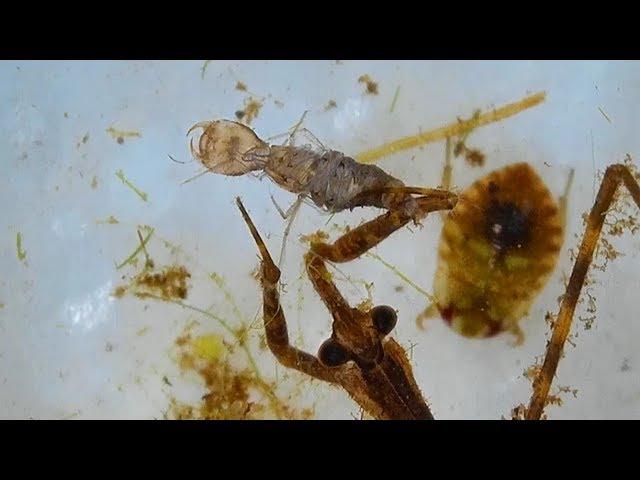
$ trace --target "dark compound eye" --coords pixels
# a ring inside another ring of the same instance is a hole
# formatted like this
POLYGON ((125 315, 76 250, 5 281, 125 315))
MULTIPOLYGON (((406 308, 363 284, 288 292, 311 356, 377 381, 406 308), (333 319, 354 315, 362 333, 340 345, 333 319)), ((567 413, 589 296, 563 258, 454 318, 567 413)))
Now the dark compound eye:
POLYGON ((379 333, 386 335, 392 331, 396 324, 397 320, 396 310, 389 306, 383 305, 374 307, 371 311, 372 320, 379 333))
POLYGON ((328 367, 335 367, 346 363, 350 358, 349 354, 346 349, 334 340, 332 339, 327 339, 321 346, 318 353, 318 358, 322 364, 328 367))

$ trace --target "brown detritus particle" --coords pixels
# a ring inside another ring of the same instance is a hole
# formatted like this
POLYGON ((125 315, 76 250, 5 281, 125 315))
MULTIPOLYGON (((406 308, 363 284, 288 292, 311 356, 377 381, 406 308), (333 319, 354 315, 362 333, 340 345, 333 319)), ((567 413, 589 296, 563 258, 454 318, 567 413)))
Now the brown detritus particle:
POLYGON ((584 326, 584 330, 589 330, 591 329, 596 318, 596 316, 592 316, 588 317, 579 317, 579 321, 583 322, 584 326))
POLYGON ((113 296, 117 298, 121 298, 125 295, 127 291, 127 287, 125 286, 118 286, 114 291, 112 294, 113 296))
POLYGON ((244 104, 244 109, 235 111, 235 115, 238 120, 242 120, 247 125, 251 124, 251 123, 258 115, 263 105, 261 102, 253 98, 250 97, 245 99, 244 104))
MULTIPOLYGON (((549 326, 552 330, 555 324, 555 317, 551 312, 547 311, 545 315, 545 321, 549 326)), ((562 299, 558 300, 561 302, 562 299)))
POLYGON ((171 382, 168 379, 166 375, 162 377, 163 383, 165 383, 167 385, 172 387, 173 386, 171 382))
POLYGON ((81 145, 86 144, 89 139, 89 133, 87 132, 77 144, 76 146, 78 150, 79 149, 81 145))
POLYGON ((181 265, 165 266, 160 272, 153 273, 146 270, 136 276, 128 286, 118 286, 112 295, 120 299, 125 293, 129 292, 141 299, 152 297, 156 297, 165 300, 185 299, 188 293, 187 280, 191 275, 184 266, 181 265))
POLYGON ((629 364, 629 360, 628 358, 624 358, 619 370, 621 372, 626 372, 631 370, 631 368, 629 364))
POLYGON ((484 166, 485 162, 485 155, 480 150, 476 149, 467 149, 465 153, 465 159, 468 165, 475 167, 480 167, 484 166))
POLYGON ((113 345, 109 342, 107 342, 105 346, 105 352, 112 352, 113 350, 113 345))
POLYGON ((124 138, 119 136, 118 138, 117 136, 117 143, 119 144, 123 144, 124 142, 124 138))
POLYGON ((300 243, 315 242, 323 242, 329 239, 329 235, 325 232, 321 230, 315 232, 307 235, 300 235, 300 243))
POLYGON ((92 189, 96 189, 98 185, 98 181, 96 176, 93 176, 91 183, 91 187, 92 189))
POLYGON ((285 104, 282 102, 278 100, 274 100, 274 104, 279 108, 283 108, 285 104))
POLYGON ((404 291, 404 286, 402 285, 397 285, 394 287, 394 291, 396 292, 400 292, 404 291))
POLYGON ((552 405, 561 406, 563 405, 563 401, 561 397, 557 395, 549 394, 546 400, 546 405, 552 405))
POLYGON ((376 95, 379 93, 378 90, 378 84, 372 80, 370 76, 366 74, 359 77, 358 80, 359 83, 364 83, 366 86, 366 93, 369 94, 376 95))
POLYGON ((248 101, 245 101, 245 109, 244 107, 245 116, 244 117, 246 124, 250 124, 258 115, 263 105, 262 103, 252 98, 248 99, 248 101))
POLYGON ((64 112, 64 118, 69 118, 68 112, 64 112))
POLYGON ((235 88, 236 90, 243 91, 247 92, 247 85, 240 81, 237 81, 235 88))
POLYGON ((511 414, 511 419, 514 420, 524 420, 525 418, 527 409, 526 409, 525 405, 521 404, 518 405, 512 409, 511 414))
POLYGON ((624 256, 625 255, 615 249, 615 247, 603 236, 600 237, 594 256, 595 259, 602 259, 603 263, 599 265, 594 262, 592 265, 593 268, 604 272, 609 262, 610 261, 614 260, 620 256, 624 256))
POLYGON ((325 112, 337 107, 337 103, 333 100, 329 100, 327 104, 325 105, 324 110, 325 112))
POLYGON ((576 398, 577 398, 578 389, 572 389, 571 387, 565 386, 561 386, 559 387, 558 388, 558 392, 561 393, 571 393, 575 399, 576 398))
POLYGON ((523 373, 524 377, 531 381, 537 376, 540 371, 541 367, 542 366, 538 364, 534 364, 527 368, 523 373))

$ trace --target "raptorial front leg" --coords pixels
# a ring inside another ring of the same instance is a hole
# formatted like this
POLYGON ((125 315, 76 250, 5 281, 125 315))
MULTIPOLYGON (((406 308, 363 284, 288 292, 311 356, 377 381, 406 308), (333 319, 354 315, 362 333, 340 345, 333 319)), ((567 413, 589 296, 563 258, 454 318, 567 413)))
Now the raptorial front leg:
POLYGON ((553 330, 551 339, 548 344, 544 361, 542 366, 533 382, 533 394, 525 416, 526 419, 540 419, 546 405, 551 384, 561 357, 565 343, 569 333, 576 305, 582 289, 588 269, 593 259, 593 255, 599 238, 606 214, 612 202, 616 191, 622 182, 640 209, 640 187, 629 170, 625 165, 618 164, 608 167, 606 171, 594 204, 591 210, 578 254, 553 330))
MULTIPOLYGON (((410 215, 400 209, 395 209, 387 212, 374 219, 351 230, 339 238, 332 244, 312 240, 310 247, 311 251, 329 261, 339 263, 347 262, 357 258, 380 243, 390 235, 417 217, 414 215, 410 215)), ((427 195, 415 199, 421 218, 434 211, 453 209, 458 197, 448 192, 434 191, 433 195, 427 195)), ((421 189, 412 187, 406 187, 411 193, 415 193, 421 189)))
POLYGON ((258 247, 262 258, 261 271, 261 280, 263 291, 263 318, 267 343, 268 347, 281 364, 287 367, 292 368, 318 379, 333 383, 335 382, 334 375, 332 371, 321 364, 315 356, 294 347, 290 345, 285 317, 279 301, 278 284, 280 277, 280 271, 273 261, 265 245, 242 203, 240 199, 236 197, 236 202, 249 229, 258 247))

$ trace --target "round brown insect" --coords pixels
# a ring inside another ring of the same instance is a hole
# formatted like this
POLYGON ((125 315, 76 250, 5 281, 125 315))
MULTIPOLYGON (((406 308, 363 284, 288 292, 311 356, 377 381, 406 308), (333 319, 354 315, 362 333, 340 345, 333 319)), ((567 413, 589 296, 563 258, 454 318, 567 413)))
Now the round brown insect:
POLYGON ((448 216, 443 227, 434 286, 437 307, 443 319, 457 332, 467 337, 488 337, 507 330, 517 331, 517 323, 526 313, 555 267, 563 241, 563 219, 557 202, 533 168, 528 163, 518 163, 497 170, 477 181, 462 194, 458 203, 448 216))

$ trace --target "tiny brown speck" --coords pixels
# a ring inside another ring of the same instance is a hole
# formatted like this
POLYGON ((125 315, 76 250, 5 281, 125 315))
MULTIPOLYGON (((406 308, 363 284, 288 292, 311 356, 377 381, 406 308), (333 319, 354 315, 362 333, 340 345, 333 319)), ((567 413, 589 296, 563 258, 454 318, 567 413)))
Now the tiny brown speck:
POLYGON ((124 143, 124 138, 122 137, 118 137, 117 139, 117 143, 122 144, 124 143))
POLYGON ((239 120, 243 118, 245 114, 246 113, 242 110, 237 110, 235 113, 235 115, 239 120))
POLYGON ((377 95, 378 93, 378 84, 372 80, 370 76, 368 75, 363 75, 358 78, 358 82, 367 84, 366 85, 366 93, 368 94, 377 95))
POLYGON ((324 108, 325 111, 327 111, 337 107, 337 105, 335 101, 334 100, 330 100, 326 105, 324 108))

